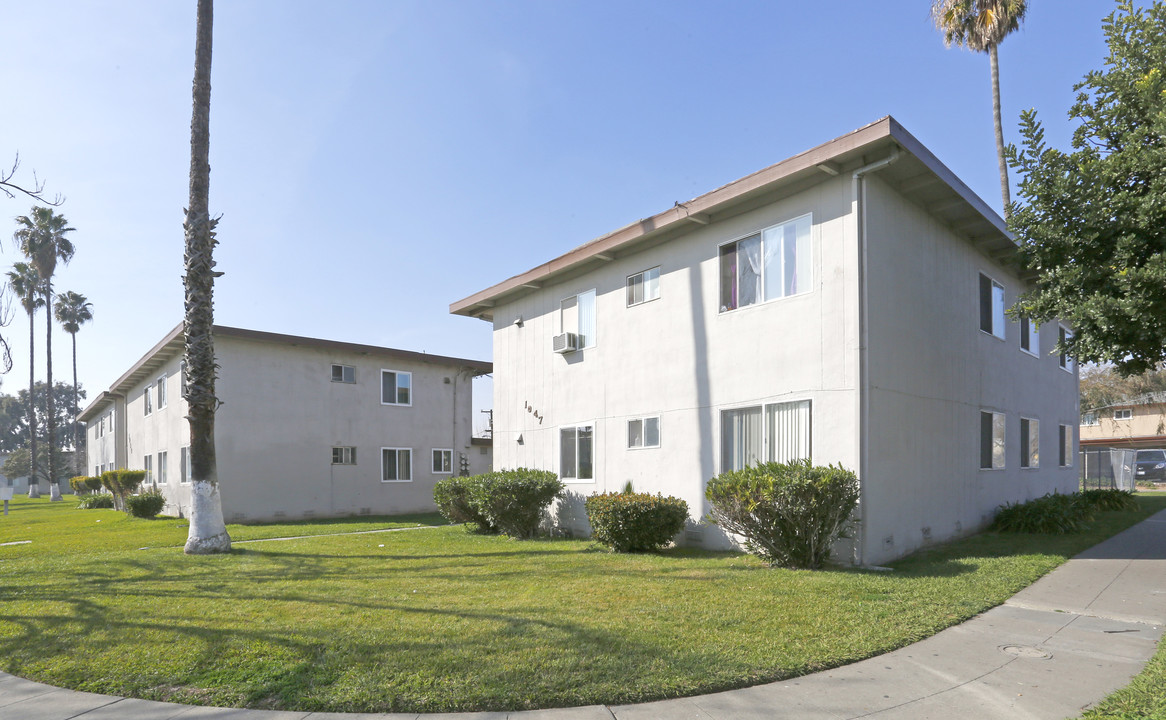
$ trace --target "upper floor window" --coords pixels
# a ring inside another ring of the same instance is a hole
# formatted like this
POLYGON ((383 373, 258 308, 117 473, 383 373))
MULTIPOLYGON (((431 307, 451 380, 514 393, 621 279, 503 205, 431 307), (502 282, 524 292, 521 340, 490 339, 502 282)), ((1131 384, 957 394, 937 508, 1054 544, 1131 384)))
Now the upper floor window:
POLYGON ((103 415, 98 421, 97 425, 95 429, 95 436, 98 438, 103 437, 105 430, 105 418, 103 415))
POLYGON ((1132 409, 1127 408, 1125 409, 1119 409, 1114 411, 1114 420, 1132 420, 1132 409))
POLYGON ((144 401, 144 415, 149 415, 152 413, 153 409, 151 397, 151 386, 147 386, 144 391, 143 395, 144 401))
POLYGON ((1099 424, 1098 416, 1096 412, 1091 412, 1082 414, 1081 425, 1088 426, 1095 426, 1099 424))
POLYGON ((338 364, 331 364, 331 382, 340 383, 346 383, 350 384, 355 383, 355 367, 338 364))
POLYGON ((432 449, 432 465, 431 469, 433 474, 452 474, 452 449, 432 449))
POLYGON ((1039 355, 1040 349, 1038 325, 1032 319, 1024 318, 1020 324, 1020 341, 1021 349, 1026 352, 1035 356, 1039 355))
POLYGON ((167 404, 166 381, 166 376, 162 376, 157 380, 155 385, 156 389, 157 407, 159 409, 165 408, 167 404))
MULTIPOLYGON (((1071 373, 1075 371, 1075 363, 1074 359, 1062 350, 1059 357, 1059 363, 1060 367, 1071 373)), ((1063 344, 1073 338, 1073 333, 1061 325, 1059 328, 1059 341, 1063 344)))
POLYGON ((411 406, 411 372, 407 372, 382 369, 382 404, 411 406))
POLYGON ((626 286, 627 300, 626 304, 629 307, 658 299, 660 295, 659 283, 660 267, 655 267, 628 277, 626 286))
POLYGON ((1005 339, 1005 295, 1003 285, 983 274, 979 274, 979 292, 980 326, 981 331, 1001 339, 1005 339))
POLYGON ((585 292, 563 299, 560 308, 560 328, 562 333, 572 333, 577 336, 576 348, 580 350, 596 346, 596 290, 590 290, 585 292))
POLYGON ((720 310, 724 312, 766 301, 808 292, 812 289, 811 216, 807 215, 782 224, 768 228, 752 236, 722 245, 719 251, 720 293, 720 310))
POLYGON ((350 446, 332 447, 332 464, 337 465, 356 465, 356 448, 350 446))

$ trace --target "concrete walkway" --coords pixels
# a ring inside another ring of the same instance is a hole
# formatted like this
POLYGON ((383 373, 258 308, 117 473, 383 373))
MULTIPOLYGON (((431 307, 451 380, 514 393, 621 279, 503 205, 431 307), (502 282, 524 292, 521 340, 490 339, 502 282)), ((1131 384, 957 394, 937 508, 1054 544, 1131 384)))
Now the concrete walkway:
POLYGON ((184 720, 358 720, 421 718, 560 720, 695 720, 796 718, 809 720, 959 718, 1058 720, 1074 716, 1112 691, 1127 684, 1153 654, 1166 622, 1166 515, 1166 510, 1076 557, 997 608, 918 643, 866 661, 791 680, 710 695, 627 706, 595 706, 511 713, 418 714, 344 714, 222 709, 134 700, 63 690, 0 673, 0 720, 167 720, 174 717, 184 720))

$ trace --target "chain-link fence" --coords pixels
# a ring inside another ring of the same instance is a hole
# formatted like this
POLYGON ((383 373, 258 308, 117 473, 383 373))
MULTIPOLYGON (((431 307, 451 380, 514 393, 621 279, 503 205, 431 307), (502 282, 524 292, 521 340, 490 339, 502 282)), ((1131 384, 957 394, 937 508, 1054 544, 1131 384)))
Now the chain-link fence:
POLYGON ((1087 448, 1080 450, 1079 457, 1080 481, 1081 489, 1112 488, 1127 490, 1135 490, 1134 472, 1136 451, 1132 449, 1087 448))

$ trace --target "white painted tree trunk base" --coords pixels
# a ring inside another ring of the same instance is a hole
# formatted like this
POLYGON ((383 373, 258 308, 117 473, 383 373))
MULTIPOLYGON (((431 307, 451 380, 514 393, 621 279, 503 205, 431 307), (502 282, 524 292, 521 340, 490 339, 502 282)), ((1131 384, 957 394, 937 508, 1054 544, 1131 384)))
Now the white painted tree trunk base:
POLYGON ((192 484, 190 522, 188 537, 184 550, 185 554, 208 554, 229 552, 231 548, 231 540, 226 530, 221 508, 221 501, 217 482, 196 479, 192 484))
POLYGON ((39 499, 41 495, 38 484, 30 484, 28 492, 28 499, 39 499))
POLYGON ((59 483, 51 483, 50 486, 50 502, 57 502, 64 501, 60 491, 59 483))

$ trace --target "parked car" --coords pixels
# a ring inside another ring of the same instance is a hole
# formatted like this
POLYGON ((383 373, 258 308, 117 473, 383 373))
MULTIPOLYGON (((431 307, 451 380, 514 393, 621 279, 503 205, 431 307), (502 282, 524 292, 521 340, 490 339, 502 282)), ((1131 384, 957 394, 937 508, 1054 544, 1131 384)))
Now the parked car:
POLYGON ((1166 450, 1160 449, 1147 449, 1136 451, 1134 480, 1147 480, 1166 481, 1166 450))

